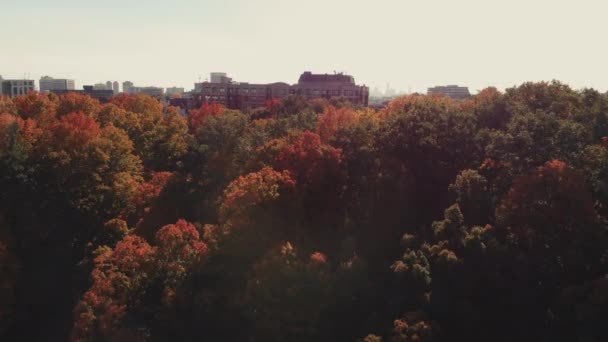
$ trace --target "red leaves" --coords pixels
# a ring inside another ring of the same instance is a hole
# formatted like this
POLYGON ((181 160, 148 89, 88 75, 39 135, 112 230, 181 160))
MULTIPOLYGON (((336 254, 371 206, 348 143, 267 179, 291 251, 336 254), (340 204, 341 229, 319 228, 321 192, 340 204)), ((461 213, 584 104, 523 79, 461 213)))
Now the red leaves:
POLYGON ((278 154, 275 158, 273 164, 276 169, 282 171, 286 170, 292 173, 299 185, 303 185, 320 184, 323 179, 333 179, 339 172, 341 160, 341 150, 322 143, 320 137, 316 134, 308 131, 298 135, 288 138, 279 144, 280 148, 278 154))
POLYGON ((272 117, 277 117, 278 114, 280 110, 282 101, 278 98, 272 98, 265 101, 265 106, 272 117))
POLYGON ((499 165, 499 163, 495 160, 490 158, 486 158, 482 163, 479 168, 481 170, 492 170, 496 169, 499 165))
POLYGON ((159 250, 159 257, 162 261, 160 266, 166 269, 170 272, 174 272, 177 274, 183 274, 187 267, 197 264, 207 252, 207 245, 200 240, 199 234, 195 227, 190 223, 184 220, 179 220, 174 224, 166 225, 157 232, 156 239, 159 250))
POLYGON ((562 174, 566 171, 567 165, 565 162, 556 159, 550 161, 545 164, 545 166, 540 168, 539 171, 541 174, 550 173, 556 172, 562 174))
POLYGON ((13 99, 13 101, 17 109, 18 114, 23 118, 34 118, 42 125, 52 121, 55 117, 57 104, 50 99, 49 96, 33 92, 24 96, 20 96, 13 99))
POLYGON ((224 113, 225 109, 222 105, 215 103, 209 104, 205 103, 200 109, 191 111, 189 118, 190 128, 192 132, 196 131, 204 122, 207 118, 216 116, 220 115, 224 113))
MULTIPOLYGON (((291 134, 285 138, 272 140, 266 143, 262 148, 258 149, 254 164, 271 165, 275 171, 283 172, 287 171, 295 183, 295 201, 290 203, 301 209, 303 215, 317 218, 323 221, 330 221, 336 218, 336 214, 342 210, 342 202, 339 197, 343 194, 345 178, 342 166, 342 151, 322 142, 318 134, 309 131, 301 133, 291 134)), ((335 221, 327 224, 337 224, 335 221)))
POLYGON ((91 274, 93 282, 91 288, 84 294, 83 298, 75 308, 75 322, 72 334, 72 340, 77 341, 87 340, 91 335, 112 336, 114 330, 119 328, 120 322, 125 315, 128 302, 130 298, 140 292, 141 287, 148 279, 148 273, 154 272, 153 259, 156 250, 140 237, 134 235, 130 235, 116 245, 114 251, 107 248, 100 250, 100 255, 95 258, 95 268, 91 274))
POLYGON ((148 213, 153 203, 158 197, 172 175, 172 172, 155 172, 152 176, 151 180, 140 185, 133 196, 130 200, 128 206, 121 212, 120 217, 130 223, 130 225, 134 225, 148 213))
POLYGON ((272 98, 265 101, 265 107, 272 110, 272 109, 277 107, 280 106, 281 103, 281 99, 277 98, 272 98))
POLYGON ((551 235, 550 230, 572 231, 577 227, 585 226, 595 221, 596 216, 591 195, 588 190, 583 176, 578 172, 568 167, 566 163, 559 160, 551 160, 530 175, 520 177, 516 179, 507 197, 503 202, 497 213, 499 219, 506 225, 511 226, 518 238, 523 238, 533 234, 546 233, 551 235))
POLYGON ((113 252, 109 255, 100 255, 95 261, 97 266, 104 266, 108 263, 111 263, 113 267, 117 267, 121 271, 125 273, 137 273, 145 269, 154 254, 154 249, 141 237, 134 235, 130 235, 117 244, 113 252))
POLYGON ((91 274, 93 284, 74 309, 75 321, 72 333, 72 341, 88 340, 91 336, 100 335, 111 340, 118 333, 124 333, 121 321, 130 310, 136 310, 140 302, 139 298, 146 292, 146 288, 159 279, 167 286, 163 291, 161 301, 170 306, 176 293, 174 287, 190 269, 198 264, 207 251, 207 245, 200 240, 199 233, 193 225, 183 219, 174 224, 164 226, 156 234, 157 246, 151 246, 142 238, 136 235, 129 235, 119 242, 113 250, 107 247, 99 247, 95 261, 95 267, 91 274))
POLYGON ((92 118, 81 112, 74 112, 66 115, 62 117, 52 126, 51 131, 54 139, 51 142, 57 150, 70 150, 85 146, 93 139, 99 135, 101 131, 99 124, 92 118))
POLYGON ((310 262, 313 264, 325 264, 327 261, 327 256, 324 254, 320 252, 315 252, 310 255, 310 262))

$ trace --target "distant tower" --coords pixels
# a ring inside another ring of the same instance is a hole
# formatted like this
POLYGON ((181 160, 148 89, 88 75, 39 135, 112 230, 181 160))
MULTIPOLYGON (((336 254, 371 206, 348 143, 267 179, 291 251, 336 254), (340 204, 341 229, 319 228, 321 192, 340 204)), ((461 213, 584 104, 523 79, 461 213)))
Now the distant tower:
POLYGON ((133 92, 134 83, 133 85, 133 83, 129 81, 124 81, 122 85, 123 87, 123 93, 124 93, 128 94, 133 92))
POLYGON ((111 81, 107 81, 106 84, 106 90, 112 90, 112 83, 111 81))
POLYGON ((114 80, 112 89, 114 93, 114 94, 118 94, 120 92, 119 87, 119 82, 115 81, 114 80))

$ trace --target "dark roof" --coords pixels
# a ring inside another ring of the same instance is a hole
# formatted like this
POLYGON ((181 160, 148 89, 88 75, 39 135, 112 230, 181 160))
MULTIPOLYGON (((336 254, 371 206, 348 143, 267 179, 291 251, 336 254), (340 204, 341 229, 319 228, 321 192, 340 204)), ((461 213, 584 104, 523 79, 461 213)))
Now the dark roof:
POLYGON ((355 84, 354 79, 352 76, 339 73, 337 74, 313 74, 310 72, 304 72, 300 77, 298 83, 313 83, 311 82, 320 83, 342 83, 355 84))

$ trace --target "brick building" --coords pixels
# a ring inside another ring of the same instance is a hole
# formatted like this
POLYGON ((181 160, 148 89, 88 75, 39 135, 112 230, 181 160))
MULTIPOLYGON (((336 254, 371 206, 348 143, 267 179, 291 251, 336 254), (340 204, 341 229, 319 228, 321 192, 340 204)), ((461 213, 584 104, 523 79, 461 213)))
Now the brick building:
POLYGON ((195 91, 201 98, 202 102, 219 103, 231 109, 239 109, 259 107, 264 105, 267 100, 275 98, 282 98, 292 95, 299 95, 308 99, 321 98, 344 97, 352 103, 367 106, 369 97, 369 87, 356 85, 353 76, 341 74, 313 74, 307 71, 301 75, 297 84, 291 85, 281 82, 266 84, 239 83, 233 82, 224 74, 220 77, 211 78, 220 82, 205 82, 195 84, 195 91))

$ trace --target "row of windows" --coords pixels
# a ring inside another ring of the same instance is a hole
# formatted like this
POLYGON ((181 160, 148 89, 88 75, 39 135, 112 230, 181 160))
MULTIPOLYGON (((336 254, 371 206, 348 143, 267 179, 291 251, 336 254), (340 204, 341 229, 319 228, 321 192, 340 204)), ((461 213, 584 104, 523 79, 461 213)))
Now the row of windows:
MULTIPOLYGON (((339 89, 329 90, 310 89, 306 89, 303 93, 307 95, 320 96, 341 96, 339 95, 346 96, 359 96, 360 92, 359 91, 347 90, 342 91, 342 95, 340 90, 339 89)), ((299 91, 298 94, 301 94, 301 91, 299 91)))
POLYGON ((12 87, 11 91, 12 95, 12 96, 25 95, 34 90, 34 88, 32 87, 12 87))
MULTIPOLYGON (((301 89, 296 90, 292 89, 288 91, 287 89, 282 89, 272 92, 268 92, 268 94, 281 95, 294 94, 302 94, 318 96, 324 95, 337 96, 360 96, 360 90, 345 90, 341 91, 340 89, 327 90, 313 89, 305 89, 304 91, 301 89)), ((259 94, 265 94, 264 89, 248 89, 218 88, 214 87, 212 88, 203 88, 203 94, 224 94, 227 92, 228 94, 235 93, 256 95, 259 94)))
MULTIPOLYGON (((259 101, 263 102, 267 99, 266 98, 265 96, 244 96, 239 100, 250 101, 259 101)), ((208 96, 207 99, 210 100, 216 100, 225 101, 226 99, 231 100, 235 97, 232 96, 208 96)))

